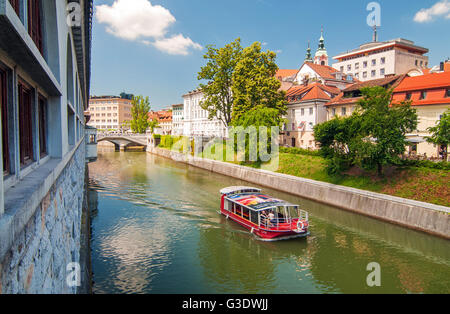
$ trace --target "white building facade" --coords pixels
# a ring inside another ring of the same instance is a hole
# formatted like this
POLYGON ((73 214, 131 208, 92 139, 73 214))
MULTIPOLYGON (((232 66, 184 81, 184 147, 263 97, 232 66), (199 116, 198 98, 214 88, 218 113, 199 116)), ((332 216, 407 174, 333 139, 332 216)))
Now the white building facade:
POLYGON ((203 93, 199 90, 195 90, 183 96, 184 102, 183 119, 183 135, 190 137, 227 137, 227 129, 224 124, 218 117, 211 120, 208 118, 209 114, 206 110, 202 109, 200 105, 203 100, 203 93))
POLYGON ((373 42, 362 45, 358 48, 334 57, 337 62, 332 65, 336 70, 353 76, 360 81, 364 81, 383 78, 389 75, 399 75, 404 74, 414 69, 424 69, 428 67, 428 57, 424 55, 430 50, 416 45, 411 41, 400 38, 384 42, 373 42))
POLYGON ((172 133, 173 135, 178 136, 183 135, 184 127, 184 104, 175 104, 177 105, 172 105, 172 133))

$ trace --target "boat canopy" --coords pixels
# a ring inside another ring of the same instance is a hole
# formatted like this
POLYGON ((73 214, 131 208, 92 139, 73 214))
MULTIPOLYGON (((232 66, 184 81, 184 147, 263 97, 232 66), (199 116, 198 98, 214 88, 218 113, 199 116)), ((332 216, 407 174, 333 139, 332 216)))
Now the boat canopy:
POLYGON ((220 192, 221 194, 226 195, 241 193, 257 193, 261 192, 261 189, 252 187, 242 186, 230 186, 232 187, 223 188, 220 192))
POLYGON ((227 195, 227 199, 230 201, 249 208, 255 211, 261 211, 276 207, 283 206, 298 206, 279 199, 273 198, 269 196, 257 192, 252 194, 244 193, 238 193, 227 195))

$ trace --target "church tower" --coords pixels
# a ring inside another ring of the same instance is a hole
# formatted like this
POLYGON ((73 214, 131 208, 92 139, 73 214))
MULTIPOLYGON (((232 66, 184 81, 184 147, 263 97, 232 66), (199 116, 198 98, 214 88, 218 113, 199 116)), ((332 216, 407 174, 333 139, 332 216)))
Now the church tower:
POLYGON ((304 62, 309 62, 313 63, 314 62, 312 57, 310 45, 310 43, 308 40, 308 46, 306 56, 304 62))
POLYGON ((319 45, 317 50, 315 54, 314 61, 315 64, 324 65, 328 66, 328 56, 327 51, 325 47, 323 32, 323 28, 322 26, 321 35, 321 36, 319 40, 319 45))

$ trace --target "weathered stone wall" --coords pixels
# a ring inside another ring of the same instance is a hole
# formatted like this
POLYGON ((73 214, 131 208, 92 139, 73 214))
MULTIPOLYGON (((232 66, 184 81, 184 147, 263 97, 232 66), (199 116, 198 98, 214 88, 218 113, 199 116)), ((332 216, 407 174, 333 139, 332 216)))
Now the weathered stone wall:
POLYGON ((256 184, 272 188, 308 199, 347 210, 392 223, 450 239, 450 208, 422 202, 341 186, 268 171, 241 166, 229 163, 187 156, 164 149, 148 146, 148 152, 189 164, 194 166, 256 184))
POLYGON ((83 142, 78 148, 35 211, 23 230, 19 232, 12 245, 3 258, 0 264, 0 293, 6 294, 13 293, 77 293, 77 287, 69 287, 66 283, 66 279, 69 273, 66 269, 69 263, 80 261, 80 228, 84 193, 85 173, 85 146, 83 142))

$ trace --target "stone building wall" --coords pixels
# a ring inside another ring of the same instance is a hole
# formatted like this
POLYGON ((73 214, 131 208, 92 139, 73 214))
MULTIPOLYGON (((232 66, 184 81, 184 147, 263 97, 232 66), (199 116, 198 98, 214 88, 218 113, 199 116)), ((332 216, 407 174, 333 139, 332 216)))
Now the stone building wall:
MULTIPOLYGON (((0 263, 0 293, 6 294, 15 293, 77 293, 77 287, 69 287, 66 280, 70 273, 67 269, 68 263, 80 263, 80 236, 83 202, 85 193, 84 189, 85 179, 85 145, 81 144, 38 207, 35 212, 0 263)), ((69 279, 77 278, 73 276, 69 279)))

